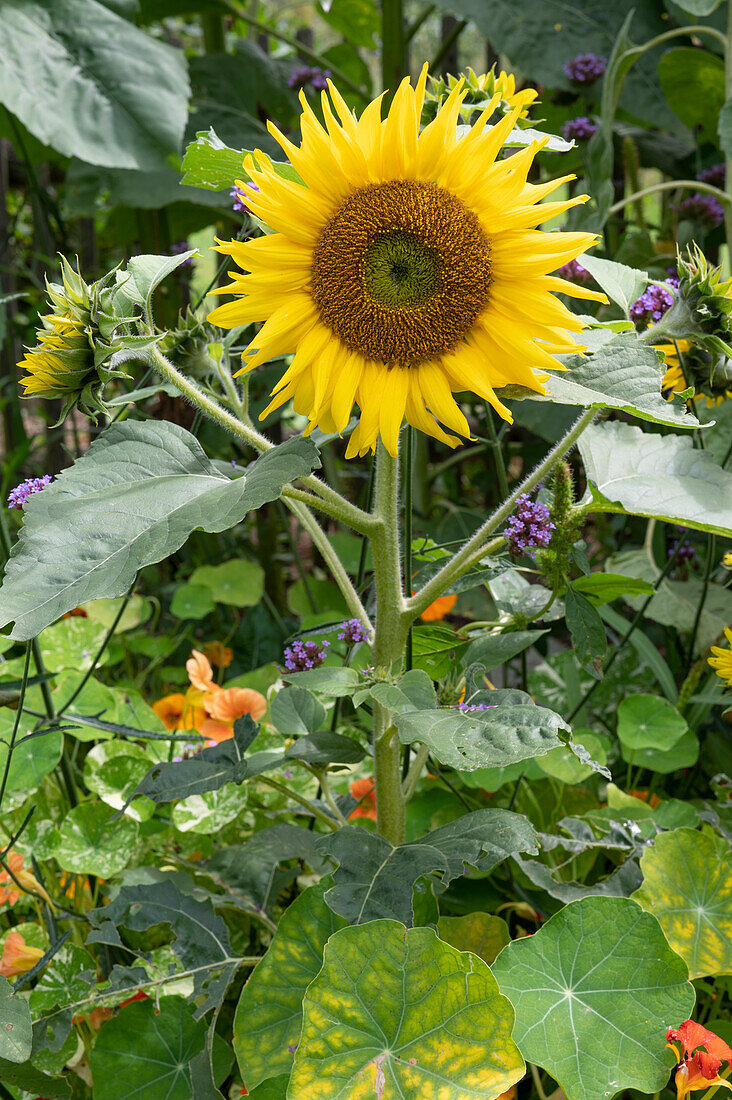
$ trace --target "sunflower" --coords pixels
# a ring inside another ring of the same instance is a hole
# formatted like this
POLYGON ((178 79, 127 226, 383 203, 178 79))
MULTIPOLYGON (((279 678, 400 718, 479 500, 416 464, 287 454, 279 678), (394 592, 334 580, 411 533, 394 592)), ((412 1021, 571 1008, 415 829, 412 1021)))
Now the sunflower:
POLYGON ((662 393, 667 400, 671 400, 676 393, 681 393, 691 386, 695 387, 696 392, 693 399, 695 403, 705 400, 707 409, 715 408, 726 399, 732 398, 732 363, 725 355, 712 354, 701 348, 697 348, 688 340, 681 339, 674 342, 655 345, 664 355, 666 369, 662 382, 662 393))
POLYGON ((537 205, 572 175, 542 185, 527 184, 527 172, 547 137, 502 160, 496 159, 524 105, 518 104, 493 127, 487 125, 501 98, 498 92, 469 131, 459 136, 456 125, 464 92, 458 83, 432 122, 419 132, 427 72, 425 66, 415 88, 403 80, 383 121, 380 96, 356 120, 331 82, 322 102, 325 129, 302 96, 301 146, 294 145, 270 123, 270 129, 303 182, 283 177, 261 152, 244 163, 258 191, 250 189, 249 207, 273 232, 246 242, 217 242, 247 274, 234 273, 232 283, 218 290, 236 297, 211 312, 208 320, 224 328, 266 321, 243 354, 243 372, 284 353, 295 352, 260 419, 292 399, 296 411, 325 432, 344 432, 356 402, 361 416, 348 444, 347 458, 375 449, 378 438, 395 455, 402 421, 454 447, 471 432, 452 394, 469 391, 489 402, 506 421, 512 417, 494 390, 513 383, 544 394, 542 369, 559 367, 555 355, 582 350, 569 333, 580 333, 584 325, 553 293, 604 300, 602 296, 549 274, 594 244, 595 235, 581 232, 539 232, 535 227, 587 199, 583 196, 537 205))
MULTIPOLYGON (((716 674, 725 681, 732 687, 732 648, 725 648, 720 646, 712 646, 711 653, 715 655, 708 658, 708 664, 715 669, 716 674)), ((732 647, 732 628, 724 628, 724 634, 731 647, 732 647)))

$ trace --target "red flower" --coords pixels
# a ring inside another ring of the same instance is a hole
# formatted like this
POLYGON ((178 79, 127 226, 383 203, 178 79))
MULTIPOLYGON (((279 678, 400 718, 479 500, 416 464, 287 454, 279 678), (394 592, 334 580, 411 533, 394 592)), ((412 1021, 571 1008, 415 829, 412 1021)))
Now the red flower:
POLYGON ((351 795, 360 802, 349 815, 349 820, 361 817, 370 819, 375 821, 377 818, 375 784, 374 777, 360 779, 353 782, 349 788, 351 795))
POLYGON ((732 1050, 727 1043, 714 1033, 693 1020, 686 1020, 677 1028, 669 1028, 666 1035, 667 1041, 666 1046, 673 1050, 679 1063, 675 1078, 677 1090, 677 1100, 683 1100, 690 1091, 708 1088, 712 1085, 722 1085, 732 1090, 732 1083, 719 1076, 719 1070, 724 1060, 732 1067, 732 1050), (681 1051, 674 1043, 681 1042, 681 1051))

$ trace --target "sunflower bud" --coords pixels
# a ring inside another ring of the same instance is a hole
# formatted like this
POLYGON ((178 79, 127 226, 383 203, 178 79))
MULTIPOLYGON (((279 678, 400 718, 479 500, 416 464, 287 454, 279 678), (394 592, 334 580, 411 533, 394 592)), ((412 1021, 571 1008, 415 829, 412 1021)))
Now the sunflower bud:
POLYGON ((664 340, 678 340, 687 339, 697 346, 714 355, 732 356, 732 280, 723 281, 720 276, 720 269, 711 267, 700 249, 695 245, 689 252, 686 260, 678 257, 678 267, 680 282, 674 298, 674 303, 659 323, 646 331, 643 335, 644 342, 657 344, 664 340))
POLYGON ((692 397, 696 402, 706 399, 707 408, 714 408, 727 398, 732 398, 732 361, 727 355, 707 351, 687 341, 678 341, 671 344, 659 345, 664 354, 667 369, 662 382, 662 393, 669 400, 677 393, 683 398, 692 397))
POLYGON ((112 302, 115 273, 111 272, 95 283, 87 284, 65 258, 61 256, 62 284, 45 283, 52 312, 42 317, 40 326, 36 331, 37 343, 19 364, 28 374, 19 381, 26 397, 40 397, 62 400, 63 406, 59 423, 73 407, 78 407, 93 419, 106 409, 100 397, 103 388, 112 377, 126 377, 122 372, 112 369, 110 359, 120 345, 113 342, 114 332, 120 321, 113 316, 112 302))
POLYGON ((495 66, 487 73, 478 76, 470 67, 459 77, 448 74, 445 78, 429 77, 430 86, 426 91, 422 123, 430 121, 456 86, 462 79, 464 96, 460 113, 466 123, 472 114, 486 108, 494 96, 499 95, 501 100, 496 109, 501 113, 498 117, 517 107, 521 108, 519 119, 526 119, 530 104, 537 98, 538 91, 528 88, 517 92, 515 75, 502 71, 496 74, 495 66))
POLYGON ((173 356, 186 376, 201 379, 207 378, 215 373, 222 354, 222 345, 216 338, 216 330, 201 316, 189 307, 180 314, 177 327, 169 331, 159 344, 161 351, 167 356, 173 356))

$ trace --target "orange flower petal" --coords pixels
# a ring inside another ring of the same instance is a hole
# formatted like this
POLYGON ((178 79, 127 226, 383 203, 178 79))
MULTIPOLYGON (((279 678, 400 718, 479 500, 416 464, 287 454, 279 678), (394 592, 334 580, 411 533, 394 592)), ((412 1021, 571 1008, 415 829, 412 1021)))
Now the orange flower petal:
POLYGON ((186 663, 186 668, 192 686, 202 691, 209 691, 214 685, 214 681, 212 667, 207 657, 202 653, 193 649, 192 654, 186 663))
POLYGON ((439 621, 445 618, 454 607, 457 601, 457 595, 447 595, 438 598, 423 611, 420 617, 424 621, 428 622, 435 621, 439 621))
POLYGON ((266 711, 267 705, 266 700, 262 694, 254 690, 235 687, 222 690, 206 701, 206 709, 211 717, 226 722, 232 722, 248 713, 256 720, 262 717, 266 711))

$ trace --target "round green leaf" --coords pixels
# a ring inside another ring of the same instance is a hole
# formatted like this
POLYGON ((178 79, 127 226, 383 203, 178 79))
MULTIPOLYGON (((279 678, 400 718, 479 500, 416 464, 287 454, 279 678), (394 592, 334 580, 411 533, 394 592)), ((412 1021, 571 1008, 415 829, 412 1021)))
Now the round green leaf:
POLYGON ((321 969, 323 948, 331 935, 346 924, 323 901, 324 888, 322 884, 304 891, 286 911, 269 948, 242 991, 235 1015, 233 1046, 245 1083, 250 1090, 267 1078, 290 1072, 302 1025, 302 1000, 306 989, 321 969))
POLYGON ((628 749, 621 742, 621 753, 623 759, 637 767, 641 767, 664 774, 669 774, 683 768, 690 767, 696 762, 699 754, 699 742, 695 733, 689 728, 678 741, 667 750, 651 749, 628 749))
POLYGON ((171 603, 171 611, 177 618, 198 620, 204 618, 214 610, 215 602, 211 589, 203 584, 184 584, 176 590, 171 603))
POLYGON ((67 815, 59 829, 54 845, 54 855, 64 870, 77 874, 92 874, 107 878, 117 873, 125 867, 134 854, 137 846, 138 824, 128 818, 117 818, 113 810, 101 802, 85 802, 73 808, 67 815))
POLYGON ((27 1000, 21 996, 13 994, 11 985, 4 976, 0 976, 0 1057, 15 1063, 23 1063, 30 1057, 32 1044, 32 1028, 29 1004, 27 1000))
POLYGON ((396 921, 380 920, 335 932, 325 947, 323 968, 308 988, 303 1003, 303 1027, 287 1094, 293 1100, 329 1100, 344 1096, 425 1097, 438 1094, 445 1100, 493 1100, 523 1076, 525 1065, 511 1034, 513 1015, 509 1002, 502 996, 487 965, 475 955, 456 951, 427 928, 407 929, 396 921))
POLYGON ((101 1029, 91 1053, 95 1100, 120 1100, 120 1085, 134 1083, 134 1100, 191 1100, 192 1090, 188 1061, 203 1049, 205 1041, 205 1020, 194 1021, 191 1009, 181 997, 166 997, 161 1000, 157 1012, 154 1000, 134 1002, 123 1009, 101 1029))
MULTIPOLYGON (((127 796, 140 782, 155 761, 142 747, 131 741, 116 740, 99 743, 90 750, 84 761, 84 778, 89 789, 93 791, 108 805, 117 810, 124 808, 127 796)), ((146 798, 138 798, 125 808, 125 813, 137 821, 149 820, 154 811, 154 803, 146 798)))
POLYGON ((483 959, 488 965, 492 964, 499 953, 510 941, 509 927, 502 918, 481 912, 475 912, 464 916, 439 918, 438 931, 440 939, 461 951, 469 951, 483 959))
POLYGON ((634 1088, 650 1094, 666 1085, 674 1058, 664 1048, 666 1030, 670 1023, 688 1018, 696 999, 683 961, 670 948, 657 921, 628 898, 588 897, 568 904, 531 937, 512 942, 501 952, 492 968, 502 993, 510 999, 517 1013, 514 1035, 526 1059, 545 1068, 559 1083, 570 1100, 607 1100, 624 1088, 634 1088))
POLYGON ((197 795, 192 795, 182 800, 175 805, 172 812, 172 820, 179 831, 203 834, 212 834, 217 832, 227 824, 236 819, 247 803, 247 787, 227 782, 223 787, 197 795))
MULTIPOLYGON (((82 672, 90 668, 101 646, 106 634, 106 629, 102 624, 79 616, 74 616, 68 619, 63 619, 43 631, 39 638, 44 663, 49 671, 59 671, 63 669, 73 669, 78 672, 82 672)), ((106 651, 99 658, 98 664, 106 662, 107 656, 106 651)))
MULTIPOLYGON (((536 763, 541 771, 566 784, 576 784, 582 782, 591 775, 593 770, 591 766, 580 761, 576 755, 565 745, 550 751, 546 756, 537 758, 536 763)), ((582 746, 595 761, 605 765, 607 758, 607 740, 589 730, 576 730, 573 736, 574 742, 582 746)))
POLYGON ((252 606, 259 602, 263 593, 264 581, 264 571, 259 564, 244 560, 234 559, 215 566, 202 566, 195 570, 190 579, 191 586, 207 586, 216 602, 239 607, 252 606))
MULTIPOLYGON (((43 733, 21 742, 21 738, 27 736, 35 723, 35 719, 23 716, 20 723, 15 747, 12 754, 7 786, 8 791, 31 791, 36 789, 42 781, 58 764, 61 756, 63 744, 63 734, 58 731, 43 733)), ((16 714, 6 708, 0 708, 0 775, 4 769, 7 754, 7 748, 16 714)))
POLYGON ((639 693, 628 696, 618 705, 617 718, 617 735, 623 746, 629 749, 657 749, 666 751, 676 744, 686 732, 688 728, 687 723, 672 704, 665 699, 655 695, 639 693))
POLYGON ((646 910, 657 918, 671 947, 687 962, 691 978, 732 973, 732 853, 727 842, 710 831, 681 828, 658 835, 653 844, 644 851, 641 861, 644 882, 632 897, 646 910))
MULTIPOLYGON (((144 623, 149 619, 152 612, 152 605, 150 601, 139 595, 133 595, 129 600, 115 629, 115 634, 124 632, 144 623)), ((125 597, 114 599, 102 599, 89 602, 84 607, 88 617, 92 621, 100 623, 107 629, 111 628, 125 597)))

